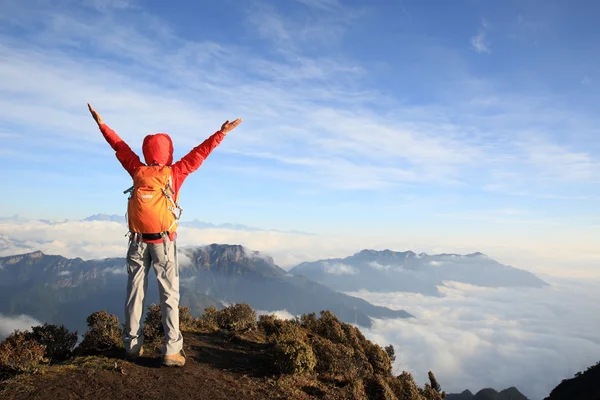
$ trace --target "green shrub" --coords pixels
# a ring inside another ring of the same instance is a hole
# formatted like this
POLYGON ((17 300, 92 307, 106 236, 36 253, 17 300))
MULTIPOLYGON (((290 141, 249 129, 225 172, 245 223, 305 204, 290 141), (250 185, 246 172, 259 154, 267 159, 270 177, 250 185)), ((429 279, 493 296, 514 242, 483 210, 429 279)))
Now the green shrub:
POLYGON ((217 320, 217 316, 219 312, 216 308, 212 307, 207 307, 204 311, 203 315, 198 319, 197 323, 197 327, 204 330, 211 332, 217 331, 219 329, 219 325, 217 320))
POLYGON ((428 373, 430 383, 425 385, 423 389, 421 389, 421 395, 427 400, 441 400, 446 397, 446 393, 441 391, 441 388, 434 375, 430 370, 428 373))
POLYGON ((77 342, 77 331, 71 333, 66 327, 47 324, 42 325, 44 326, 38 326, 32 327, 32 332, 26 334, 28 337, 46 348, 45 357, 54 360, 64 360, 70 356, 77 342))
POLYGON ((256 320, 257 318, 256 313, 249 304, 242 303, 229 306, 218 312, 216 317, 219 328, 222 329, 238 332, 250 329, 256 326, 256 320))
POLYGON ((284 320, 278 318, 274 315, 260 315, 258 324, 260 328, 262 328, 266 335, 270 338, 279 337, 288 334, 295 335, 295 333, 300 326, 298 322, 294 319, 284 320))
POLYGON ((258 324, 261 329, 263 329, 268 338, 274 345, 274 355, 275 365, 280 372, 284 374, 299 374, 312 371, 317 364, 317 360, 304 330, 296 320, 282 320, 273 315, 260 315, 258 324))
POLYGON ((17 330, 0 343, 0 375, 11 375, 21 373, 32 372, 37 368, 44 359, 44 354, 46 350, 45 346, 39 344, 31 338, 28 331, 22 332, 17 330))
POLYGON ((392 362, 390 356, 382 347, 367 340, 357 327, 342 322, 330 311, 321 311, 319 319, 314 313, 302 315, 299 320, 301 326, 313 332, 316 338, 310 339, 318 361, 317 370, 326 371, 337 374, 341 374, 345 370, 344 376, 348 379, 367 376, 373 373, 385 375, 390 375, 392 368, 392 362), (327 341, 321 341, 319 337, 327 341))
MULTIPOLYGON (((339 319, 331 311, 327 310, 325 311, 321 311, 319 319, 316 319, 312 316, 304 319, 303 327, 310 330, 324 338, 328 339, 334 343, 347 344, 346 334, 339 319)), ((300 320, 302 324, 303 319, 301 316, 300 320)))
POLYGON ((396 359, 395 350, 392 344, 389 345, 384 348, 384 349, 390 359, 391 362, 394 363, 396 359))
POLYGON ((407 400, 424 400, 420 393, 421 391, 420 389, 414 380, 413 376, 409 372, 404 371, 401 375, 388 379, 388 384, 395 395, 398 399, 407 400))
POLYGON ((103 310, 92 314, 87 319, 87 324, 89 329, 84 336, 83 340, 79 347, 80 350, 86 352, 101 352, 123 347, 122 344, 123 331, 116 316, 108 313, 103 310))
POLYGON ((275 364, 281 373, 288 374, 300 374, 306 372, 310 372, 315 368, 317 361, 311 345, 307 342, 307 338, 305 334, 298 325, 291 321, 282 321, 277 330, 271 337, 275 344, 275 364))
POLYGON ((373 366, 374 373, 384 375, 390 375, 392 368, 391 361, 388 355, 382 347, 369 341, 364 344, 363 350, 369 362, 373 366))
POLYGON ((197 319, 192 316, 190 308, 186 307, 181 307, 180 305, 179 310, 179 322, 180 330, 184 331, 189 330, 195 329, 197 323, 197 319))
MULTIPOLYGON (((161 306, 157 304, 152 304, 148 306, 148 310, 144 322, 144 339, 150 343, 153 342, 161 342, 164 338, 164 329, 162 323, 162 319, 161 306)), ((179 306, 179 327, 181 331, 192 330, 196 328, 199 320, 195 319, 190 312, 190 308, 179 306)))
POLYGON ((292 374, 299 374, 312 371, 316 364, 316 359, 311 347, 306 342, 299 340, 283 340, 276 342, 275 349, 276 358, 275 363, 281 373, 292 374))
MULTIPOLYGON (((397 400, 397 397, 388 384, 387 380, 383 376, 379 375, 374 375, 369 377, 364 380, 365 384, 365 392, 368 400, 397 400)), ((402 400, 406 400, 403 397, 402 400)))
POLYGON ((319 323, 315 313, 313 312, 314 313, 305 314, 301 315, 299 319, 300 325, 306 329, 316 333, 318 329, 319 323))
POLYGON ((150 304, 148 308, 144 322, 143 335, 144 333, 144 341, 150 343, 154 342, 158 342, 164 339, 164 330, 162 324, 162 317, 161 312, 160 305, 154 304, 150 304))
POLYGON ((327 339, 319 337, 313 337, 311 340, 312 348, 317 360, 315 371, 322 373, 329 373, 343 376, 350 380, 362 375, 362 368, 358 368, 355 364, 355 353, 354 349, 338 343, 334 343, 327 339))
POLYGON ((277 332, 278 325, 281 320, 274 315, 260 315, 258 318, 258 327, 263 330, 267 337, 271 336, 277 332))
POLYGON ((364 400, 366 397, 365 388, 363 379, 353 379, 346 385, 345 389, 345 394, 344 398, 350 400, 364 400))
POLYGON ((275 364, 282 374, 297 374, 313 371, 326 375, 321 378, 345 382, 338 386, 343 387, 344 397, 350 399, 389 400, 441 400, 445 395, 430 372, 430 383, 421 388, 415 383, 412 375, 406 372, 396 377, 392 376, 392 360, 396 358, 393 346, 389 345, 384 348, 366 339, 357 327, 342 322, 330 311, 322 311, 318 319, 314 313, 301 315, 298 319, 282 320, 273 315, 263 315, 259 317, 258 325, 273 344, 275 364))

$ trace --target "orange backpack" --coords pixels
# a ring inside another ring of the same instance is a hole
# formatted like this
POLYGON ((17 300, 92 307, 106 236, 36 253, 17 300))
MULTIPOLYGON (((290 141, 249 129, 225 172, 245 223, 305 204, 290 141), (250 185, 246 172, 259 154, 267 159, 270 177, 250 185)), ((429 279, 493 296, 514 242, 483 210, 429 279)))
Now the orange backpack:
POLYGON ((181 216, 183 210, 178 204, 172 187, 171 170, 170 166, 143 166, 136 169, 133 178, 133 186, 123 193, 131 193, 128 199, 127 218, 130 232, 146 234, 169 232, 174 232, 177 226, 177 222, 181 216))

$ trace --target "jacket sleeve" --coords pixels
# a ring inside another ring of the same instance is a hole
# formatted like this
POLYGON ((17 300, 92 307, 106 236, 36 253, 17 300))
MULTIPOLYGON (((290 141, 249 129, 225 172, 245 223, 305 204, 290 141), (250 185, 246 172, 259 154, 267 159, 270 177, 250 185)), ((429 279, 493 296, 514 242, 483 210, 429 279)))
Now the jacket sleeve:
POLYGON ((144 165, 140 160, 139 156, 118 136, 119 135, 104 123, 100 127, 101 132, 106 140, 116 153, 116 157, 131 176, 132 176, 137 168, 144 165))
POLYGON ((202 143, 194 148, 184 157, 173 165, 173 173, 177 175, 182 180, 200 167, 203 162, 210 154, 222 141, 225 136, 221 131, 217 131, 202 143))

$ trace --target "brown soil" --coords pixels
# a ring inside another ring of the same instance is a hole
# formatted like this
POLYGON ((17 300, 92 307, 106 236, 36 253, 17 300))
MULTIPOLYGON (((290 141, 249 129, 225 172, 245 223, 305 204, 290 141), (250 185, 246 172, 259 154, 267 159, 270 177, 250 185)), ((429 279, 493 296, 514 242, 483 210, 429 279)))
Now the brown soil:
POLYGON ((145 347, 146 354, 135 361, 128 361, 120 354, 79 357, 68 363, 44 367, 34 374, 20 376, 0 383, 0 399, 49 399, 56 400, 79 399, 196 399, 204 400, 235 399, 284 399, 335 398, 339 396, 323 392, 321 384, 307 379, 303 382, 284 377, 279 378, 271 367, 268 343, 262 343, 259 335, 241 337, 224 333, 206 334, 189 332, 184 334, 184 349, 187 356, 186 365, 181 368, 161 366, 160 354, 154 349, 145 347))

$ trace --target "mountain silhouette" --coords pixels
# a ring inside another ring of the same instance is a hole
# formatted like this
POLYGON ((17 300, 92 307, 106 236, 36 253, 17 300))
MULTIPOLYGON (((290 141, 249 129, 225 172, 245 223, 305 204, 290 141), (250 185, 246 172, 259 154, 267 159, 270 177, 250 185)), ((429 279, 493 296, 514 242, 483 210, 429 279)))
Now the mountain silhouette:
POLYGON ((572 378, 564 380, 553 389, 548 397, 543 400, 600 400, 600 362, 595 365, 590 367, 585 371, 579 372, 572 378))
POLYGON ((529 400, 518 389, 514 387, 509 388, 499 392, 494 389, 490 388, 486 388, 481 390, 475 394, 468 390, 466 390, 459 394, 447 394, 445 399, 448 400, 529 400))
MULTIPOLYGON (((190 307, 193 313, 201 314, 205 307, 223 308, 223 303, 244 302, 261 311, 276 311, 285 310, 294 315, 329 309, 338 315, 341 320, 363 326, 372 326, 371 318, 406 318, 412 316, 406 312, 375 306, 361 299, 343 294, 303 277, 292 276, 275 264, 272 258, 245 249, 241 246, 213 244, 209 246, 179 249, 181 264, 180 271, 181 305, 190 307), (191 260, 188 265, 184 260, 191 260)), ((90 313, 98 309, 103 309, 122 318, 124 311, 126 279, 125 258, 110 258, 99 260, 70 259, 56 255, 47 255, 38 251, 32 253, 0 258, 0 313, 11 315, 24 314, 48 323, 63 324, 72 329, 85 329, 82 324, 90 313)), ((147 304, 158 302, 157 284, 149 284, 147 304)))
POLYGON ((428 255, 424 253, 418 254, 411 251, 404 252, 364 250, 349 257, 323 260, 302 263, 291 269, 290 273, 303 276, 342 291, 356 291, 362 289, 381 292, 414 292, 434 296, 439 295, 438 286, 443 286, 446 280, 487 287, 534 287, 539 288, 549 285, 532 273, 502 264, 480 253, 464 255, 450 254, 428 255))

